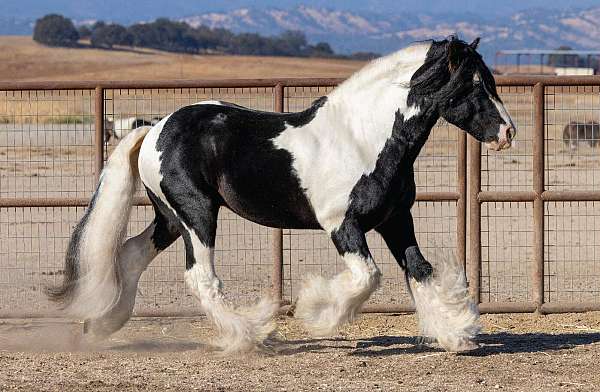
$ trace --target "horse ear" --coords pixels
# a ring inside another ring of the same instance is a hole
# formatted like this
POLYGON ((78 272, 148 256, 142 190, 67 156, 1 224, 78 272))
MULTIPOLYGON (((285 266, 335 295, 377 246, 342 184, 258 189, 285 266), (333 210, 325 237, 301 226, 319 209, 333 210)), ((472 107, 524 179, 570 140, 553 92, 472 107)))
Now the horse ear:
POLYGON ((448 56, 449 71, 454 72, 459 67, 464 55, 464 44, 457 39, 453 39, 448 41, 446 48, 447 58, 448 56))
POLYGON ((474 50, 476 50, 478 46, 480 41, 480 37, 476 37, 478 38, 475 38, 473 42, 470 44, 468 45, 474 50))

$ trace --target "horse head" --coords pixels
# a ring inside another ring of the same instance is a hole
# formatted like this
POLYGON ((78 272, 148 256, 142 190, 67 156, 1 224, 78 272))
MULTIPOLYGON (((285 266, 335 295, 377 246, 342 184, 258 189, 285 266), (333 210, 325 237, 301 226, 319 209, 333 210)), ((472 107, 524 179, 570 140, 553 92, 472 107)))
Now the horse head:
POLYGON ((514 124, 497 92, 494 77, 477 51, 479 37, 469 44, 452 36, 445 40, 433 42, 423 66, 416 71, 410 82, 409 104, 434 106, 441 117, 470 134, 480 142, 484 142, 489 149, 500 150, 509 148, 516 133, 514 124))

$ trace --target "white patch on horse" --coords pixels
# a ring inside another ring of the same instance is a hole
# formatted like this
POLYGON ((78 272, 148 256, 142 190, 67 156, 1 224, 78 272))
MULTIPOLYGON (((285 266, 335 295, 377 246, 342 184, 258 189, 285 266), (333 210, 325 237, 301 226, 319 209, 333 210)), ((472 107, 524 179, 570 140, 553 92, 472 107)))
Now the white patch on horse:
POLYGON ((210 105, 225 106, 223 102, 222 101, 214 100, 204 100, 206 101, 202 101, 194 103, 193 105, 210 105))
MULTIPOLYGON (((485 85, 483 86, 489 98, 494 104, 497 110, 505 125, 499 127, 498 136, 499 141, 505 140, 512 141, 516 135, 516 128, 507 110, 504 105, 493 96, 489 91, 485 85), (506 133, 509 129, 512 130, 512 134, 510 136, 506 133)), ((498 143, 493 142, 491 143, 486 143, 487 147, 494 149, 498 148, 498 143)), ((479 82, 481 78, 478 72, 476 72, 473 77, 474 82, 479 82)))
POLYGON ((184 227, 190 237, 193 249, 194 258, 196 262, 191 269, 185 272, 185 282, 200 302, 207 316, 217 327, 219 334, 217 344, 226 353, 251 351, 261 344, 275 328, 273 318, 279 307, 279 302, 270 296, 265 296, 256 305, 245 308, 234 308, 225 298, 222 292, 222 284, 215 272, 214 265, 214 248, 204 245, 194 232, 182 221, 184 227))
POLYGON ((516 132, 516 129, 510 116, 504 105, 496 99, 489 94, 490 100, 493 102, 497 109, 500 115, 504 122, 508 125, 516 132))
POLYGON ((160 185, 163 177, 160 171, 162 156, 162 152, 157 151, 157 142, 165 124, 171 115, 168 115, 159 121, 148 133, 142 144, 138 160, 139 173, 143 184, 147 187, 158 197, 175 213, 175 210, 169 205, 160 185))
POLYGON ((408 107, 406 111, 403 115, 404 117, 404 121, 408 121, 411 118, 420 114, 420 107, 418 106, 413 105, 409 107, 408 107))
POLYGON ((329 232, 336 230, 342 223, 349 204, 351 191, 362 176, 369 174, 375 169, 378 157, 387 141, 391 136, 397 110, 409 118, 419 113, 419 107, 408 107, 407 101, 409 89, 404 83, 424 64, 431 42, 412 46, 372 62, 331 92, 326 103, 319 109, 313 121, 301 127, 288 127, 272 141, 276 147, 289 151, 293 158, 293 167, 322 227, 329 232))

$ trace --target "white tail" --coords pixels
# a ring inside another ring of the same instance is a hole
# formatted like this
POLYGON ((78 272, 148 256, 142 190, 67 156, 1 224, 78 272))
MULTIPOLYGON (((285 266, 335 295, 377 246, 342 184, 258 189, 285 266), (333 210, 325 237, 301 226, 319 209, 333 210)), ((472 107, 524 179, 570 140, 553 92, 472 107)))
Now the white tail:
POLYGON ((118 267, 118 255, 122 245, 130 215, 132 202, 139 176, 137 164, 137 159, 142 142, 151 127, 141 127, 133 131, 118 144, 101 174, 99 183, 85 215, 77 225, 71 237, 66 257, 65 276, 63 285, 48 290, 49 298, 63 303, 65 311, 71 316, 84 319, 97 318, 109 311, 118 301, 121 293, 120 278, 120 271, 118 267))

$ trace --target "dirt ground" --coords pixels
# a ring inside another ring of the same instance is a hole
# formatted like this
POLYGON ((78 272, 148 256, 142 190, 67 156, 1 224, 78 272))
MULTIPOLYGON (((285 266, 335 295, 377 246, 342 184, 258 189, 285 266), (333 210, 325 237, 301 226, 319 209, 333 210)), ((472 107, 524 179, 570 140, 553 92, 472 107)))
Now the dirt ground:
POLYGON ((436 348, 415 345, 416 326, 414 315, 365 315, 356 323, 343 330, 336 339, 310 339, 295 319, 283 317, 278 320, 278 333, 269 350, 243 355, 223 356, 209 345, 214 331, 205 319, 135 319, 108 341, 96 346, 75 344, 81 325, 53 323, 49 321, 7 321, 0 323, 0 390, 53 391, 165 390, 240 391, 298 391, 309 390, 380 391, 399 390, 424 391, 483 391, 498 390, 541 391, 595 391, 600 383, 600 313, 553 315, 544 316, 515 314, 482 316, 484 332, 479 339, 482 347, 467 354, 446 353, 436 348))

